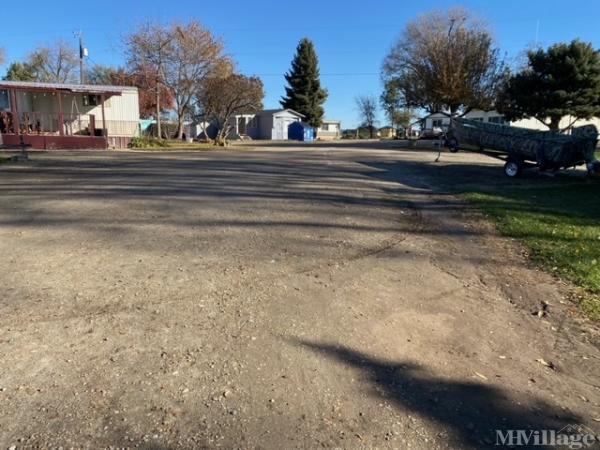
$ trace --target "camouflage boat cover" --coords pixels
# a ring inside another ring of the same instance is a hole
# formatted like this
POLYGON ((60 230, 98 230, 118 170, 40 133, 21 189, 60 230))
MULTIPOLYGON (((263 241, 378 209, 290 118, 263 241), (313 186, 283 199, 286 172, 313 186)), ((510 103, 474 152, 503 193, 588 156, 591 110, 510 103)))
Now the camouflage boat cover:
POLYGON ((571 135, 553 133, 548 131, 539 131, 523 128, 477 121, 460 118, 452 118, 449 135, 455 138, 459 144, 469 144, 488 149, 502 151, 526 161, 535 161, 542 167, 557 168, 568 167, 580 164, 593 164, 596 160, 595 156, 598 140, 598 131, 594 124, 573 128, 571 135))

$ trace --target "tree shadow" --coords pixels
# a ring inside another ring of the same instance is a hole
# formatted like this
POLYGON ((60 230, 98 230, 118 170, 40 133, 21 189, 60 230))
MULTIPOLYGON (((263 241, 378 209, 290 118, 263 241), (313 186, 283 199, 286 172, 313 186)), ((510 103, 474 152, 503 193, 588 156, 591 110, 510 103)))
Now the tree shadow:
MULTIPOLYGON (((590 186, 575 177, 562 177, 558 180, 548 180, 533 173, 518 181, 506 179, 499 165, 493 162, 464 162, 450 155, 440 164, 396 157, 400 152, 392 152, 384 158, 357 153, 349 144, 374 149, 372 141, 308 144, 299 149, 298 143, 280 143, 293 149, 288 152, 243 152, 224 151, 204 153, 77 153, 40 155, 28 166, 11 168, 0 182, 0 195, 12 204, 0 220, 2 226, 80 227, 87 225, 132 229, 147 222, 149 217, 126 213, 116 221, 73 208, 67 211, 47 205, 56 200, 84 200, 87 205, 100 205, 108 198, 114 203, 146 201, 144 212, 155 211, 152 221, 186 227, 203 226, 219 229, 225 227, 277 229, 325 229, 345 231, 394 232, 417 234, 470 236, 482 234, 483 230, 462 227, 459 219, 452 228, 446 223, 442 230, 433 226, 414 227, 406 221, 396 221, 399 207, 438 213, 469 212, 474 206, 453 197, 457 193, 493 193, 494 197, 486 200, 487 207, 507 211, 524 211, 544 214, 539 223, 564 218, 577 225, 595 225, 600 217, 600 210, 588 201, 590 186), (241 209, 238 216, 210 220, 197 214, 190 218, 184 213, 198 211, 198 205, 215 208, 220 201, 241 209), (297 220, 275 220, 267 214, 258 215, 243 208, 244 204, 269 202, 270 215, 297 211, 297 205, 306 204, 305 214, 297 220), (351 152, 349 157, 335 158, 307 151, 310 145, 337 146, 351 152), (546 190, 560 184, 573 184, 563 190, 564 202, 542 202, 546 190), (391 220, 387 224, 366 222, 365 218, 384 214, 391 220), (343 215, 356 219, 353 224, 339 220, 343 215), (554 207, 557 203, 570 205, 569 209, 554 207)), ((569 241, 569 237, 540 235, 539 238, 569 241)), ((379 143, 389 149, 401 143, 397 141, 379 143)), ((397 149, 416 155, 420 150, 397 149)))
MULTIPOLYGON (((373 386, 372 394, 380 396, 394 404, 399 408, 417 413, 423 418, 433 421, 442 429, 448 431, 448 439, 452 441, 452 445, 463 448, 487 448, 495 446, 497 437, 497 430, 535 430, 560 430, 567 425, 582 423, 582 418, 574 414, 550 404, 539 398, 515 398, 508 392, 486 383, 470 381, 456 381, 435 376, 428 369, 413 362, 391 361, 376 358, 344 346, 327 343, 318 343, 296 338, 290 340, 293 345, 305 347, 326 357, 361 371, 373 386)), ((537 445, 535 448, 552 448, 537 445)))
MULTIPOLYGON (((398 150, 415 149, 410 147, 408 140, 374 139, 344 139, 340 140, 319 140, 311 142, 303 142, 291 140, 285 141, 268 141, 260 140, 250 141, 243 143, 235 143, 234 148, 252 147, 259 151, 263 149, 273 148, 298 150, 300 148, 309 150, 313 149, 317 150, 322 149, 326 150, 333 149, 338 149, 342 150, 346 149, 371 151, 374 150, 398 150)), ((431 140, 420 145, 431 145, 431 140)))
MULTIPOLYGON (((505 176, 497 164, 455 162, 448 164, 428 164, 421 161, 409 161, 404 160, 396 162, 361 161, 362 164, 376 170, 364 175, 386 181, 399 182, 406 186, 423 189, 435 195, 451 198, 457 195, 467 195, 486 196, 485 205, 487 210, 499 210, 533 214, 537 214, 542 223, 552 223, 567 219, 571 224, 581 226, 597 226, 600 216, 600 203, 596 202, 598 183, 587 178, 585 171, 566 171, 557 173, 554 177, 550 178, 533 170, 526 173, 520 179, 512 180, 505 176)), ((430 208, 432 204, 428 203, 423 207, 430 208)))

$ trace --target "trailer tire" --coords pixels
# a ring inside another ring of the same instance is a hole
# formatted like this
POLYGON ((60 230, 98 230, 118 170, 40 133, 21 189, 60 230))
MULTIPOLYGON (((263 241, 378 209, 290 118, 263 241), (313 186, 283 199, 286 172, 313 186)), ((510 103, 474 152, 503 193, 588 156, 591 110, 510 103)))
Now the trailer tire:
POLYGON ((514 159, 510 159, 505 163, 504 167, 504 171, 505 175, 511 178, 515 178, 520 176, 522 171, 522 163, 519 161, 514 159))
POLYGON ((447 140, 447 148, 448 146, 450 152, 453 153, 457 153, 459 150, 459 144, 457 139, 453 137, 447 140))

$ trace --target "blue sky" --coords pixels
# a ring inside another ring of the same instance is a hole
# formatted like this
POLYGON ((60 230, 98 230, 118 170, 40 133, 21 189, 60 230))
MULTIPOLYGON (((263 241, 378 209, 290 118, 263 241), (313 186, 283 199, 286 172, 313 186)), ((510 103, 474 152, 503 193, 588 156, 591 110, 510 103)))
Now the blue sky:
POLYGON ((74 43, 73 30, 82 30, 90 53, 90 63, 120 65, 123 61, 122 36, 139 24, 148 20, 161 21, 197 19, 223 39, 228 52, 237 60, 239 70, 248 75, 259 75, 265 83, 267 108, 278 107, 278 100, 284 92, 283 73, 288 70, 297 42, 305 35, 315 42, 320 59, 322 82, 330 94, 325 106, 327 118, 342 120, 344 128, 355 126, 359 120, 353 99, 360 94, 379 94, 381 90, 379 71, 382 60, 407 21, 431 10, 462 6, 471 10, 488 23, 502 52, 510 59, 518 58, 536 40, 536 29, 539 21, 538 43, 542 45, 579 38, 600 47, 600 35, 597 30, 600 13, 600 1, 533 0, 405 2, 390 0, 368 2, 351 0, 322 2, 313 0, 294 2, 267 0, 246 1, 194 2, 148 0, 143 2, 133 1, 74 2, 65 0, 33 0, 25 4, 10 2, 3 3, 0 31, 0 46, 5 48, 9 61, 21 59, 36 46, 61 38, 74 43))

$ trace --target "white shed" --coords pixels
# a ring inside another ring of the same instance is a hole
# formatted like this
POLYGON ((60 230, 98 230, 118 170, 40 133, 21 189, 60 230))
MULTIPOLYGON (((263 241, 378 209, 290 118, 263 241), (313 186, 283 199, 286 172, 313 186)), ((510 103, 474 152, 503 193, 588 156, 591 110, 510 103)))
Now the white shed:
POLYGON ((282 140, 288 140, 288 128, 291 123, 301 121, 305 116, 291 109, 272 109, 268 110, 264 110, 256 114, 242 114, 234 116, 231 123, 232 131, 230 137, 237 138, 247 136, 253 139, 282 140))

